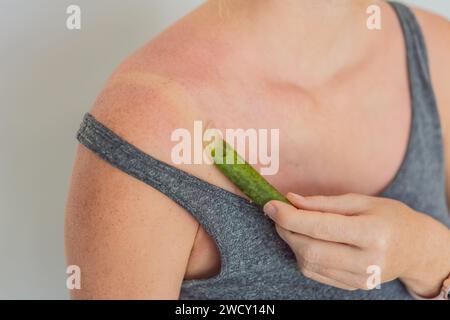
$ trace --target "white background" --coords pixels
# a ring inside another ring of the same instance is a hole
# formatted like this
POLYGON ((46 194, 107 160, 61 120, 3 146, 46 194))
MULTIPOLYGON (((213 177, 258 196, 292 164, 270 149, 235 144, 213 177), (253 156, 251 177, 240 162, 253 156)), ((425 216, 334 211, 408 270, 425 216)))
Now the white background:
MULTIPOLYGON (((202 2, 202 0, 72 0, 0 0, 0 270, 0 299, 64 299, 68 297, 65 287, 65 269, 63 235, 64 209, 68 184, 76 146, 75 134, 83 114, 90 108, 106 78, 119 62, 174 21, 202 2), (65 26, 66 8, 71 4, 78 4, 82 10, 82 31, 68 31, 65 26)), ((450 0, 412 0, 406 2, 424 6, 450 18, 450 0)))

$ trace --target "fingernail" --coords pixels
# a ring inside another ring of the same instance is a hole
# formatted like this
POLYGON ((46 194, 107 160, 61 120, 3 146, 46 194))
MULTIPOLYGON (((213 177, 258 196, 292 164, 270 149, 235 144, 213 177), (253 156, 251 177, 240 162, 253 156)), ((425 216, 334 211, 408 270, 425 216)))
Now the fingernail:
POLYGON ((302 201, 306 200, 306 198, 300 195, 293 193, 289 192, 287 196, 296 200, 302 201))
POLYGON ((266 215, 269 215, 267 216, 272 217, 277 211, 277 209, 275 205, 274 205, 270 202, 268 202, 264 207, 263 209, 266 215))

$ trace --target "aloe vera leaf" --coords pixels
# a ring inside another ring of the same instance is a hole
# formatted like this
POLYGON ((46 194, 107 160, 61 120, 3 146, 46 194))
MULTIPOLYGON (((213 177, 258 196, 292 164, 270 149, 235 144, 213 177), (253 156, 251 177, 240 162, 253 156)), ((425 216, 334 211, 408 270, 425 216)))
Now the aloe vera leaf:
POLYGON ((216 148, 211 148, 211 155, 215 166, 240 190, 251 199, 251 201, 261 207, 271 200, 278 200, 286 203, 290 203, 285 197, 265 179, 249 164, 226 142, 222 140, 223 144, 223 152, 216 152, 216 148))

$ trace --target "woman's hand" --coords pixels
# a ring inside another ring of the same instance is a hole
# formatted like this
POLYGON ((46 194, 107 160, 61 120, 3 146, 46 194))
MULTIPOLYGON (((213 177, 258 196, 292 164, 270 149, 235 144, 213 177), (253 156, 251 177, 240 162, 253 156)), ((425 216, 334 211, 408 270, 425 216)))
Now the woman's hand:
POLYGON ((415 211, 399 201, 354 194, 338 196, 325 196, 303 197, 293 194, 288 194, 288 199, 294 206, 277 201, 272 201, 266 204, 264 211, 276 224, 276 229, 280 236, 292 249, 296 256, 300 270, 306 276, 319 282, 347 290, 364 289, 372 289, 367 285, 371 273, 369 266, 379 266, 381 273, 381 283, 400 278, 410 290, 421 296, 431 296, 438 293, 443 282, 450 272, 450 232, 448 228, 426 215, 415 211))

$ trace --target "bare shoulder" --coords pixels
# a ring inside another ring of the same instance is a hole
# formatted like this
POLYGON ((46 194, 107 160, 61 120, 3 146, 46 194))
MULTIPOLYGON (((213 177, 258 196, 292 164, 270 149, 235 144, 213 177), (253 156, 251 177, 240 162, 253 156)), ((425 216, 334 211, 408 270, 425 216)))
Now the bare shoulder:
POLYGON ((228 189, 234 189, 210 166, 183 164, 174 164, 171 158, 171 151, 174 143, 171 139, 173 132, 178 129, 186 129, 193 133, 194 121, 208 122, 214 113, 215 108, 207 107, 212 104, 211 99, 219 100, 214 106, 219 106, 220 98, 216 94, 218 86, 223 85, 223 73, 224 63, 228 58, 228 54, 232 51, 208 25, 212 24, 210 11, 201 7, 171 26, 121 63, 112 74, 97 99, 91 111, 94 117, 120 136, 146 153, 173 166, 228 189))
POLYGON ((202 24, 206 23, 201 10, 198 9, 171 26, 121 63, 108 80, 94 105, 92 111, 93 115, 109 127, 135 144, 165 161, 169 160, 167 151, 170 144, 170 137, 173 130, 179 128, 190 128, 194 120, 202 120, 204 109, 200 108, 201 103, 199 99, 200 93, 206 85, 210 86, 218 75, 215 64, 223 54, 219 44, 202 24))
POLYGON ((187 94, 183 86, 167 76, 145 71, 120 71, 111 77, 99 95, 91 111, 94 117, 124 139, 148 153, 166 162, 170 161, 171 132, 177 128, 187 127, 191 123, 191 119, 198 118, 192 95, 187 94))

